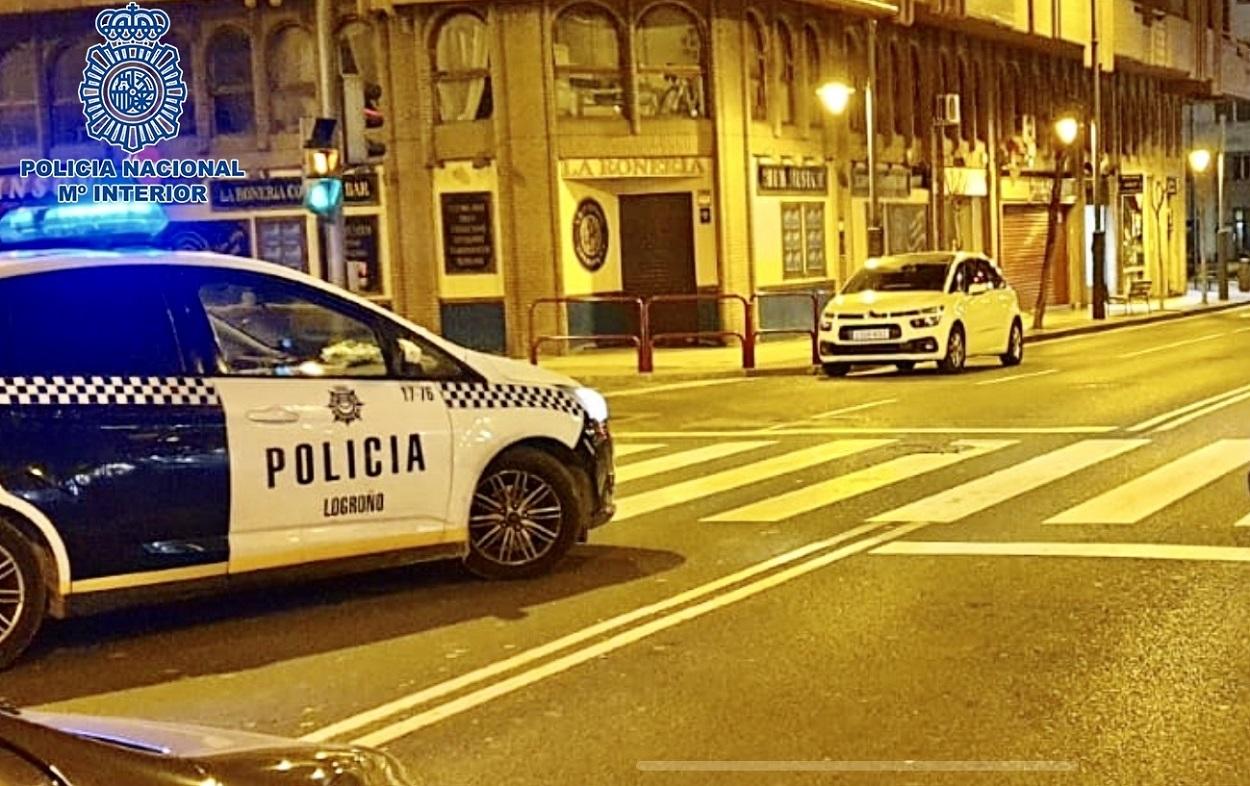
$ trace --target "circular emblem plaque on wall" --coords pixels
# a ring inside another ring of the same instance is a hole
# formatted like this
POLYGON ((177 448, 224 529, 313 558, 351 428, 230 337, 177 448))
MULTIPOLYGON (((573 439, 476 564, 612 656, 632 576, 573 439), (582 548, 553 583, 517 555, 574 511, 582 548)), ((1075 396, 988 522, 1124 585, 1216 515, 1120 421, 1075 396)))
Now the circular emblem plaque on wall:
POLYGON ((608 227, 606 215, 602 207, 595 199, 585 198, 579 203, 573 218, 573 243, 576 256, 584 268, 592 272, 598 271, 605 264, 608 250, 608 227))

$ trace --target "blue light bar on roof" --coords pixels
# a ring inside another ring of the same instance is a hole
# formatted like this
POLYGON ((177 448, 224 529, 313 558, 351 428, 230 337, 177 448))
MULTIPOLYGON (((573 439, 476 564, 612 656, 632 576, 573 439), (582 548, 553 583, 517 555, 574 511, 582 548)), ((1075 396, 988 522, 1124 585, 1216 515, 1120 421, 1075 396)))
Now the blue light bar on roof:
POLYGON ((23 244, 56 241, 97 244, 110 237, 151 238, 160 233, 168 223, 168 218, 159 203, 134 202, 130 203, 89 203, 17 208, 0 216, 0 244, 23 244))

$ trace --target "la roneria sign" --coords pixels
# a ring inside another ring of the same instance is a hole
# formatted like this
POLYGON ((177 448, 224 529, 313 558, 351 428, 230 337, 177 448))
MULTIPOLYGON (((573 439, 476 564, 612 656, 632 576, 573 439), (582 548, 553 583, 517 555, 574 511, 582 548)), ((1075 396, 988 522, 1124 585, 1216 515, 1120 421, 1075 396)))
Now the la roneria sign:
POLYGON ((663 178, 689 178, 706 176, 712 171, 712 162, 710 158, 690 156, 674 157, 627 157, 571 158, 560 160, 560 173, 564 179, 663 178))

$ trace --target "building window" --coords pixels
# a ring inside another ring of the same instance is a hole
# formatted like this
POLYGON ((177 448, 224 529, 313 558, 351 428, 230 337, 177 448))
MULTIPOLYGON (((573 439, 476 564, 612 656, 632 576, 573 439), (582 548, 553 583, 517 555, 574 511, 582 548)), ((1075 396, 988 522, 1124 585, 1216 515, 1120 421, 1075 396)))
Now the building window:
POLYGON ((795 57, 793 38, 788 25, 778 22, 777 27, 778 54, 780 70, 779 79, 781 122, 785 125, 794 124, 796 116, 795 100, 797 91, 795 57))
POLYGON ((208 45, 208 69, 209 87, 212 104, 212 130, 215 135, 237 135, 253 133, 255 120, 254 115, 251 45, 249 38, 241 31, 231 28, 225 28, 216 33, 208 45))
POLYGON ((1250 122, 1250 102, 1238 100, 1234 104, 1234 113, 1235 122, 1250 122))
POLYGON ((804 46, 807 72, 806 77, 806 89, 808 93, 809 113, 809 127, 818 128, 822 126, 824 121, 824 110, 823 105, 815 91, 824 83, 824 78, 818 34, 814 28, 809 26, 804 28, 804 46))
POLYGON ((1245 208, 1234 208, 1232 212, 1233 236, 1234 252, 1238 257, 1245 256, 1250 250, 1250 238, 1247 234, 1247 214, 1249 211, 1245 208))
POLYGON ((179 122, 179 131, 181 135, 192 136, 197 135, 196 110, 195 103, 193 54, 191 45, 185 37, 177 34, 171 34, 165 37, 165 42, 175 47, 179 57, 179 65, 186 88, 186 97, 183 103, 182 112, 179 122))
POLYGON ((28 43, 19 43, 0 54, 0 148, 17 148, 37 145, 36 102, 36 67, 33 47, 28 43))
POLYGON ((767 53, 766 38, 763 27, 755 15, 748 14, 747 19, 750 50, 747 63, 750 94, 750 112, 752 120, 767 121, 768 117, 767 86, 767 53))
POLYGON ((317 68, 312 34, 300 27, 292 25, 283 28, 271 36, 266 55, 266 70, 269 76, 270 134, 295 134, 300 132, 300 118, 317 116, 317 68))
POLYGON ((855 89, 847 105, 848 123, 851 130, 858 133, 865 132, 865 114, 863 98, 863 87, 867 80, 866 46, 854 30, 848 29, 844 36, 844 50, 846 58, 846 71, 849 82, 855 89))
POLYGON ((257 244, 257 256, 261 259, 302 272, 308 272, 308 250, 304 216, 288 217, 260 218, 256 219, 257 244))
POLYGON ((904 77, 908 64, 903 58, 901 50, 896 42, 892 42, 889 47, 890 67, 889 74, 893 84, 892 99, 892 110, 893 127, 896 134, 906 137, 911 127, 909 111, 909 98, 907 81, 904 77))
POLYGON ((930 110, 926 108, 923 77, 920 55, 918 47, 909 47, 910 52, 909 56, 911 72, 911 107, 912 135, 914 139, 924 142, 928 140, 928 129, 925 122, 929 115, 930 110))
POLYGON ((707 115, 702 35, 695 18, 684 9, 671 5, 660 5, 645 13, 638 24, 639 108, 643 116, 670 116, 703 117, 707 115))
POLYGON ((617 23, 608 11, 593 5, 581 4, 569 8, 562 12, 556 21, 553 54, 556 76, 556 101, 558 114, 567 117, 618 117, 624 112, 624 85, 617 23))
POLYGON ((807 277, 824 277, 826 268, 824 202, 783 202, 781 206, 783 255, 783 275, 788 278, 807 277))
POLYGON ((437 99, 437 117, 440 122, 453 122, 489 119, 493 110, 490 71, 490 48, 487 23, 471 12, 456 12, 444 18, 437 27, 434 39, 434 76, 437 99))
POLYGON ((90 143, 91 139, 86 134, 83 106, 77 91, 82 80, 85 62, 86 44, 68 46, 58 54, 53 63, 50 91, 52 145, 73 145, 90 143))

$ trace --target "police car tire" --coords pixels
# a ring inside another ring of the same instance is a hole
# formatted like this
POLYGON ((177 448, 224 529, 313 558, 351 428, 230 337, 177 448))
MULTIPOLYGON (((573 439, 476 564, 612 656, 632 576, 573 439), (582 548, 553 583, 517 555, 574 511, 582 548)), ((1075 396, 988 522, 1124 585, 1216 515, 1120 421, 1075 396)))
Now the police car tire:
POLYGON ((582 498, 572 470, 548 453, 534 448, 516 447, 507 450, 494 459, 484 472, 479 482, 500 471, 514 470, 534 475, 549 485, 559 500, 561 508, 560 526, 554 541, 546 552, 534 561, 517 565, 505 565, 482 554, 476 546, 471 532, 469 536, 469 552, 464 561, 466 568, 473 574, 485 579, 504 580, 528 578, 548 572, 568 551, 575 543, 585 517, 582 498))
POLYGON ((34 547, 17 528, 0 517, 0 548, 13 559, 26 594, 23 607, 9 632, 0 639, 0 670, 10 665, 23 653, 35 636, 44 618, 47 600, 47 588, 43 578, 38 555, 34 547))

